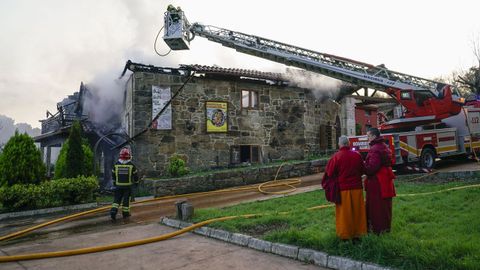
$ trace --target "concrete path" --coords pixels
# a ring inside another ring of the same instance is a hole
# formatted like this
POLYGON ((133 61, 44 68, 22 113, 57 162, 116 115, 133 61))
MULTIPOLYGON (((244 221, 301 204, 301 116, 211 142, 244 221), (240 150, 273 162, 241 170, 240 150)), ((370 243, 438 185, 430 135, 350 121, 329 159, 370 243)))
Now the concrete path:
MULTIPOLYGON (((326 269, 275 255, 261 252, 189 233, 187 233, 168 240, 129 248, 75 256, 26 261, 11 263, 0 263, 0 269, 8 270, 37 269, 92 269, 97 270, 128 269, 213 269, 263 269, 267 270, 288 269, 326 269)), ((173 231, 172 229, 157 223, 149 224, 117 224, 107 231, 95 232, 84 232, 59 238, 54 235, 49 236, 34 243, 28 242, 21 243, 11 246, 0 246, 0 255, 13 255, 29 253, 55 251, 110 244, 118 242, 128 241, 156 236, 173 231)))

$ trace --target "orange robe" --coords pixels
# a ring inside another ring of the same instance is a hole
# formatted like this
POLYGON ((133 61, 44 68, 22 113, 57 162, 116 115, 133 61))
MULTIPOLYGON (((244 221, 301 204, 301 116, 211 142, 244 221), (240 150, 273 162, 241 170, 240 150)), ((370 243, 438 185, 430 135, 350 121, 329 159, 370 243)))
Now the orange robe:
POLYGON ((338 237, 345 240, 348 239, 357 238, 367 234, 367 227, 366 212, 363 194, 363 189, 354 189, 350 190, 341 190, 341 203, 336 205, 336 232, 338 237))

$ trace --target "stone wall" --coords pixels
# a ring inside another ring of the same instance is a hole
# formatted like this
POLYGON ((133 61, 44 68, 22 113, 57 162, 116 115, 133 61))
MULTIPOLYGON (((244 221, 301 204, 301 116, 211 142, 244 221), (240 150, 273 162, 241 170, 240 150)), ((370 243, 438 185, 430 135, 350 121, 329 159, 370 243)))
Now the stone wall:
POLYGON ((354 97, 346 97, 342 99, 341 110, 342 132, 342 134, 349 136, 355 136, 356 134, 355 119, 355 107, 356 107, 355 103, 356 101, 354 97))
MULTIPOLYGON (((311 91, 299 88, 273 85, 259 82, 229 79, 211 79, 195 77, 188 83, 180 94, 172 102, 172 130, 150 130, 136 139, 132 146, 134 161, 139 166, 140 174, 150 177, 165 176, 169 158, 176 153, 185 159, 188 167, 193 170, 203 170, 211 168, 226 167, 231 165, 231 146, 246 145, 259 145, 261 163, 284 160, 300 159, 319 153, 320 131, 319 124, 335 123, 339 109, 336 103, 328 100, 322 103, 314 98, 311 91), (207 133, 206 128, 205 105, 207 101, 228 101, 228 133, 207 133), (255 90, 259 97, 259 108, 246 110, 241 108, 241 90, 255 90)), ((152 118, 151 92, 153 86, 170 86, 173 94, 183 83, 181 76, 143 72, 132 73, 131 95, 132 105, 129 111, 131 135, 136 134, 145 128, 152 118)))
MULTIPOLYGON (((179 178, 152 180, 144 180, 141 184, 140 189, 147 191, 157 197, 171 195, 191 193, 215 190, 232 187, 260 183, 273 180, 280 166, 280 164, 258 168, 240 168, 236 170, 213 171, 204 175, 188 176, 179 178)), ((283 165, 278 175, 277 179, 283 179, 308 175, 321 171, 328 160, 315 160, 283 165)))

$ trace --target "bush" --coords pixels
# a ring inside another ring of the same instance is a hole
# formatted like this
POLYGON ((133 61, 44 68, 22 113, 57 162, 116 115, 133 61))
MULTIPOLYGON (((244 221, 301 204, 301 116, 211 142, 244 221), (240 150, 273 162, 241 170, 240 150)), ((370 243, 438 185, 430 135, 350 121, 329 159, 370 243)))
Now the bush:
POLYGON ((185 166, 185 162, 181 157, 177 155, 173 155, 170 159, 170 161, 168 169, 169 174, 174 177, 177 177, 185 175, 189 173, 189 169, 185 166))
POLYGON ((0 188, 0 202, 7 210, 24 210, 54 207, 90 202, 94 201, 98 187, 97 180, 93 177, 77 177, 79 178, 61 179, 44 182, 38 185, 28 184, 25 185, 17 184, 10 187, 4 187, 0 188))
POLYGON ((69 146, 66 152, 65 169, 66 175, 64 176, 70 178, 72 177, 76 177, 80 175, 84 175, 85 171, 85 156, 83 150, 82 143, 81 126, 79 121, 75 121, 71 127, 70 134, 68 139, 69 143, 69 146))
MULTIPOLYGON (((66 161, 67 163, 67 154, 69 147, 69 140, 67 139, 61 149, 55 166, 54 179, 67 178, 66 161)), ((82 144, 82 148, 84 157, 84 170, 80 175, 88 176, 93 175, 93 167, 94 163, 93 152, 90 147, 87 140, 83 140, 82 144)))
POLYGON ((26 134, 20 134, 16 131, 14 136, 10 138, 0 155, 0 186, 19 184, 38 183, 44 178, 46 170, 45 166, 43 163, 40 150, 36 147, 32 138, 26 134))

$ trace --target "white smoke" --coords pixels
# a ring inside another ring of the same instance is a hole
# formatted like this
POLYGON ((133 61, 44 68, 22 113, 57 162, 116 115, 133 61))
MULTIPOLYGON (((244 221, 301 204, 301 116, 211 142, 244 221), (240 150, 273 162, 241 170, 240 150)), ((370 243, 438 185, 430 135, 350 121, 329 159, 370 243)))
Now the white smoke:
MULTIPOLYGON (((129 40, 130 42, 122 47, 118 46, 110 53, 112 59, 101 71, 96 73, 92 79, 86 81, 86 86, 89 91, 90 95, 86 95, 84 101, 84 112, 88 114, 91 121, 98 127, 103 127, 106 129, 118 127, 122 120, 124 113, 124 102, 126 83, 131 73, 129 70, 122 78, 119 78, 128 59, 134 62, 150 65, 170 67, 176 67, 178 60, 173 56, 168 58, 164 57, 160 57, 154 53, 153 44, 156 35, 162 26, 163 20, 163 10, 167 9, 168 1, 152 1, 138 2, 124 0, 115 2, 122 7, 125 23, 122 25, 128 27, 122 35, 130 35, 129 40)), ((161 38, 163 33, 162 31, 156 45, 160 50, 165 49, 166 46, 161 38)), ((117 37, 123 40, 124 37, 117 37)), ((109 37, 113 39, 116 37, 109 37)))
POLYGON ((124 105, 124 94, 126 78, 117 79, 113 79, 114 74, 110 73, 105 73, 95 77, 95 78, 91 83, 85 84, 88 91, 84 97, 84 105, 83 103, 84 114, 88 115, 90 120, 97 126, 114 127, 118 127, 122 120, 124 105))
POLYGON ((320 74, 298 69, 287 68, 284 77, 288 80, 290 85, 296 87, 304 88, 312 90, 313 93, 317 99, 323 100, 327 98, 335 99, 340 92, 340 88, 342 84, 342 81, 325 76, 320 74))

